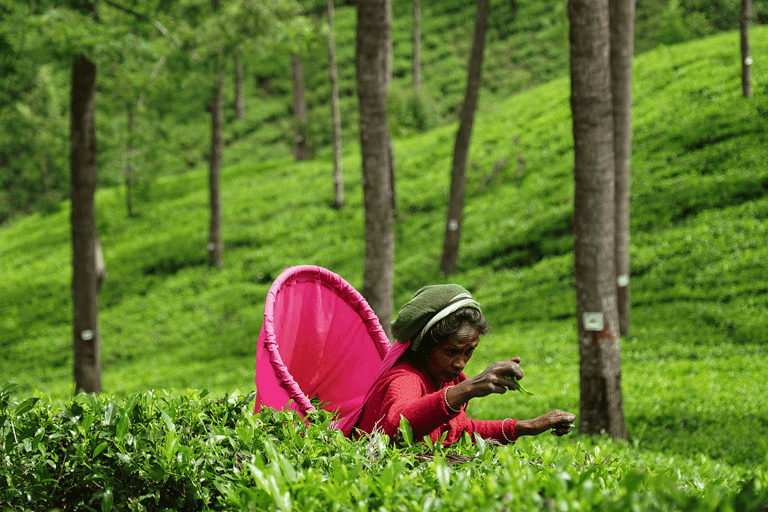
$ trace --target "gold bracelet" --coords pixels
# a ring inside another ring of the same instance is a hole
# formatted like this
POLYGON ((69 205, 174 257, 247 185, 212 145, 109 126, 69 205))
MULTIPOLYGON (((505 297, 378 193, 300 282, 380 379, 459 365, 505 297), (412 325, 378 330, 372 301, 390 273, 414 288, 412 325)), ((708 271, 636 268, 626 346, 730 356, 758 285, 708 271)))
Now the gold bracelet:
POLYGON ((512 420, 512 418, 507 418, 503 420, 502 425, 501 431, 504 438, 510 444, 514 442, 513 440, 509 439, 504 430, 505 421, 512 420))
POLYGON ((449 389, 454 386, 449 386, 445 388, 444 399, 445 404, 447 410, 456 414, 461 412, 461 408, 458 409, 460 410, 457 410, 450 406, 449 402, 448 404, 447 393, 448 389, 449 389))

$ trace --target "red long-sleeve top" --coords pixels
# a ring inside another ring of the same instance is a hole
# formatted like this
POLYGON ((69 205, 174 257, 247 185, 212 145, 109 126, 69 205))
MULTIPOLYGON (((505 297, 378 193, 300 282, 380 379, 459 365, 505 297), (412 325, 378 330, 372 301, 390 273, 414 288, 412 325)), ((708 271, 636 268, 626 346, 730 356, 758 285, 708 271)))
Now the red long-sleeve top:
POLYGON ((446 408, 445 393, 447 388, 467 379, 463 372, 453 381, 444 384, 440 389, 436 389, 431 378, 409 362, 400 361, 377 381, 356 425, 359 430, 370 433, 376 429, 381 430, 392 439, 398 433, 401 414, 408 420, 412 428, 415 441, 427 436, 436 443, 446 431, 445 446, 459 440, 463 432, 476 433, 486 439, 491 438, 505 444, 516 439, 515 433, 516 419, 491 421, 470 419, 465 412, 465 404, 457 414, 446 408))

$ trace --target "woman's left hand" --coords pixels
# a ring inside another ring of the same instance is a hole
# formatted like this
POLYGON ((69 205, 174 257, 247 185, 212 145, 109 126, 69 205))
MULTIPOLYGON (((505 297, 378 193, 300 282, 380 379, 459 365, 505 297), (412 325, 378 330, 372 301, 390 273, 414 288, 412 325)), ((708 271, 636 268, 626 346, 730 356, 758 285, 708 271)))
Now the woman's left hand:
POLYGON ((573 423, 577 417, 573 414, 559 410, 555 410, 546 414, 530 420, 518 420, 515 431, 519 435, 537 435, 551 429, 553 435, 560 436, 567 434, 573 429, 573 423))

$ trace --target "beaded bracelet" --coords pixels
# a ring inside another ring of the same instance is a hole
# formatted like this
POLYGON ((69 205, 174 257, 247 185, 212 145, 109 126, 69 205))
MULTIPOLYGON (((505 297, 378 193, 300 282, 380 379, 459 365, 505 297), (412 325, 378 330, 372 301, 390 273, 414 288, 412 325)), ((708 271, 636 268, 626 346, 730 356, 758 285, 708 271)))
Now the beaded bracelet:
POLYGON ((461 408, 458 409, 460 410, 457 410, 450 406, 449 402, 448 404, 447 393, 448 389, 449 389, 454 386, 449 386, 445 388, 444 399, 445 405, 447 410, 455 414, 461 412, 461 408))
POLYGON ((504 430, 505 421, 512 420, 512 418, 507 418, 503 420, 502 425, 501 431, 504 438, 510 444, 514 442, 513 440, 509 439, 504 430))

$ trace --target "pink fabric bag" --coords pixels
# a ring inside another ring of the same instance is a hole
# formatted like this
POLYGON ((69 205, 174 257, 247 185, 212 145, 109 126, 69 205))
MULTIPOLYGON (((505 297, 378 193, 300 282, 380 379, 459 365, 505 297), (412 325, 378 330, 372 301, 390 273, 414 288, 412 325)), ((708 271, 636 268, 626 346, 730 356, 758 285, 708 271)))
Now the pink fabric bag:
POLYGON ((362 296, 340 276, 322 267, 305 265, 288 268, 275 280, 267 294, 263 323, 257 344, 255 381, 257 390, 255 412, 266 406, 277 409, 292 408, 303 416, 314 409, 308 398, 317 396, 327 411, 336 411, 338 421, 360 409, 384 358, 389 350, 390 344, 375 314, 362 296))

